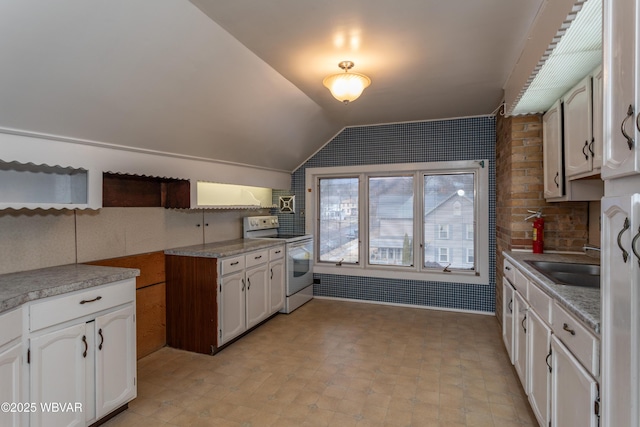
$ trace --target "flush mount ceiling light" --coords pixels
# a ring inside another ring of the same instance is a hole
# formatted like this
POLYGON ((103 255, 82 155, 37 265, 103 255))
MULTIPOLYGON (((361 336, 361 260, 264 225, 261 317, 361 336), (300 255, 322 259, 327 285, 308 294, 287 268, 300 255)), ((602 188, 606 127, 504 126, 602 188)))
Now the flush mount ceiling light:
POLYGON ((337 65, 346 72, 327 76, 323 81, 324 86, 328 88, 333 96, 338 100, 346 104, 355 100, 362 94, 363 90, 369 86, 371 82, 370 78, 362 74, 356 73, 348 72, 355 64, 351 61, 342 61, 337 65))

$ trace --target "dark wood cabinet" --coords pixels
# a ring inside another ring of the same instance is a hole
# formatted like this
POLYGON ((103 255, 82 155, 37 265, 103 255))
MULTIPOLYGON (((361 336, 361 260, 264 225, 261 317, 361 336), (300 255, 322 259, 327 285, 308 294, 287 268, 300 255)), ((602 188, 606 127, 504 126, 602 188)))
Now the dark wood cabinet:
POLYGON ((217 307, 217 258, 212 258, 166 255, 166 282, 167 344, 172 347, 205 354, 213 354, 217 349, 218 318, 217 307))
POLYGON ((190 184, 188 180, 109 173, 103 173, 103 207, 154 207, 177 208, 190 208, 190 184))

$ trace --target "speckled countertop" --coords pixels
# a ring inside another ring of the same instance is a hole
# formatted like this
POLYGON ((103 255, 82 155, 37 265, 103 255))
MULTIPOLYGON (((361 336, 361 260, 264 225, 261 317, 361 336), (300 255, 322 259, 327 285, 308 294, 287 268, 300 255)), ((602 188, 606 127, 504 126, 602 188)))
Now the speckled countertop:
POLYGON ((276 239, 236 239, 231 240, 206 244, 202 244, 176 248, 170 249, 163 251, 167 255, 172 255, 198 257, 215 258, 219 258, 236 255, 247 252, 284 244, 283 241, 276 239))
POLYGON ((0 313, 7 311, 30 301, 71 292, 139 276, 140 271, 136 269, 98 266, 78 264, 65 265, 0 275, 0 313))
POLYGON ((600 332, 600 289, 562 285, 556 284, 525 262, 529 260, 538 260, 587 264, 600 264, 599 258, 576 254, 558 254, 554 253, 536 254, 526 252, 508 251, 502 254, 530 279, 536 282, 542 290, 556 300, 563 307, 573 314, 599 336, 600 332))

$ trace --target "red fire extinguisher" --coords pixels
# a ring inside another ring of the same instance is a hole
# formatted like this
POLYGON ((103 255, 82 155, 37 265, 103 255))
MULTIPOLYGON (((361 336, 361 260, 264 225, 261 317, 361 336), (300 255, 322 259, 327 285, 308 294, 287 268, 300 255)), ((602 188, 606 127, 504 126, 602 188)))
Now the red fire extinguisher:
POLYGON ((526 220, 533 218, 535 218, 532 225, 533 226, 532 241, 533 253, 543 253, 544 243, 544 219, 542 216, 541 210, 536 211, 529 211, 527 212, 534 214, 526 218, 526 220))

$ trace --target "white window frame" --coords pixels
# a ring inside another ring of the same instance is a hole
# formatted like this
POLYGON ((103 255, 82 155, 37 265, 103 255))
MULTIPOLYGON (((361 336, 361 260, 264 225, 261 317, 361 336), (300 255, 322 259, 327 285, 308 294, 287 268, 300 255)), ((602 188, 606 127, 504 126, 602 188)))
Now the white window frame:
POLYGON ((319 253, 316 246, 314 273, 398 279, 480 284, 489 285, 489 186, 488 159, 464 161, 371 165, 315 168, 307 168, 305 172, 305 232, 317 236, 318 223, 317 212, 318 178, 324 178, 360 175, 358 212, 359 220, 359 262, 355 264, 344 264, 340 265, 324 262, 318 262, 319 253), (416 191, 414 203, 415 232, 413 242, 414 266, 377 265, 369 263, 368 243, 368 211, 367 176, 385 174, 391 176, 406 172, 416 173, 416 184, 425 173, 471 172, 475 174, 476 189, 475 199, 475 233, 474 248, 476 271, 452 270, 448 272, 424 267, 422 243, 424 232, 421 218, 423 205, 421 191, 416 191))

